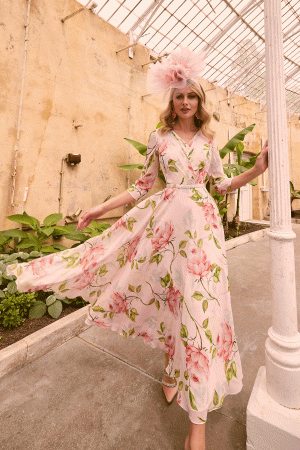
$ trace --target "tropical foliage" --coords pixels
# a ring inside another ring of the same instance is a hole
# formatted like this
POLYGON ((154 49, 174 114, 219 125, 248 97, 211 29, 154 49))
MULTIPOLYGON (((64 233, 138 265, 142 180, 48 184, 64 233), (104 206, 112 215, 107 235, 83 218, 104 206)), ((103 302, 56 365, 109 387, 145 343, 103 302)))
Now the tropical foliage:
POLYGON ((46 217, 42 225, 35 217, 30 216, 25 212, 23 214, 19 214, 8 216, 8 219, 21 225, 23 229, 11 229, 0 232, 0 253, 12 253, 18 250, 34 251, 41 252, 42 255, 61 251, 67 249, 68 247, 55 242, 63 237, 67 239, 75 242, 72 247, 76 246, 90 238, 100 234, 111 225, 104 222, 99 224, 94 221, 82 231, 76 231, 76 225, 56 225, 62 218, 62 214, 52 214, 46 217))
MULTIPOLYGON (((243 158, 244 145, 242 141, 243 141, 246 135, 254 129, 255 123, 242 130, 230 139, 224 147, 219 151, 222 160, 228 153, 236 152, 236 158, 233 163, 228 163, 223 165, 224 171, 227 176, 236 176, 252 168, 255 164, 257 158, 260 152, 256 155, 250 157, 249 161, 243 158)), ((240 193, 241 191, 239 187, 238 191, 235 216, 233 218, 233 222, 238 228, 240 225, 240 219, 239 215, 240 205, 240 193)), ((254 187, 257 184, 252 181, 248 183, 254 187)), ((225 199, 225 204, 228 204, 228 193, 225 199)), ((222 222, 227 222, 227 218, 222 222)), ((227 212, 225 210, 225 215, 227 212)))
POLYGON ((291 214, 293 218, 294 214, 293 205, 293 201, 297 199, 300 199, 300 190, 295 190, 293 183, 290 180, 290 192, 291 210, 291 214))

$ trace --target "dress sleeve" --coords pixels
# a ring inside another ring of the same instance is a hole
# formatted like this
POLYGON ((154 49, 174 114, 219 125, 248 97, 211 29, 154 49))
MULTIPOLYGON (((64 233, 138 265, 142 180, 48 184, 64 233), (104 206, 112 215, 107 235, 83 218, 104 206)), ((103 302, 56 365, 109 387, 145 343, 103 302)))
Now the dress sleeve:
POLYGON ((212 176, 213 186, 219 194, 224 195, 231 191, 231 183, 233 178, 228 178, 225 174, 223 168, 222 161, 218 150, 215 138, 212 143, 211 154, 211 160, 208 172, 208 176, 212 176))
POLYGON ((157 177, 159 168, 159 160, 157 148, 157 137, 155 131, 151 133, 147 147, 146 158, 141 174, 141 177, 133 184, 127 190, 132 196, 135 200, 139 200, 144 197, 147 193, 152 187, 157 177))

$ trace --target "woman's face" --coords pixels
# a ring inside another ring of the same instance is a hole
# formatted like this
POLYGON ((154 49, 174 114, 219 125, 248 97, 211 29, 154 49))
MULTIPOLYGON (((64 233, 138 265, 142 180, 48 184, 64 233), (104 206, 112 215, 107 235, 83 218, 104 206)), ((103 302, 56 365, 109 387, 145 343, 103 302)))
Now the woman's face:
POLYGON ((197 111, 198 105, 198 97, 195 92, 191 90, 189 86, 184 87, 186 88, 180 89, 175 89, 173 95, 173 104, 175 111, 179 118, 185 119, 193 117, 197 111))

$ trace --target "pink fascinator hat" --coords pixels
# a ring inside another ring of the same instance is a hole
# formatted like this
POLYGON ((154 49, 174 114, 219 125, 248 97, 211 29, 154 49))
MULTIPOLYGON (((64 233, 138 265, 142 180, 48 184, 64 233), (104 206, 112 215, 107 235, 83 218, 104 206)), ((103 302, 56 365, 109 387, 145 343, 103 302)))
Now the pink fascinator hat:
POLYGON ((180 46, 180 47, 170 53, 168 57, 159 62, 152 64, 148 70, 147 77, 147 81, 148 89, 157 94, 163 93, 166 94, 170 89, 175 88, 183 89, 188 84, 188 80, 194 82, 198 82, 197 80, 200 76, 206 67, 205 60, 205 54, 203 49, 196 53, 192 51, 187 47, 180 46))

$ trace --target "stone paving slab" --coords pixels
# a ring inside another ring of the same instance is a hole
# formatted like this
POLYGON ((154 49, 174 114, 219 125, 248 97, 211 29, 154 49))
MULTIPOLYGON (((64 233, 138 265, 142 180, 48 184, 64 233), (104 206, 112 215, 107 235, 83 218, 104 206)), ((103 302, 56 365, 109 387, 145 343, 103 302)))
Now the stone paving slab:
MULTIPOLYGON (((188 415, 174 402, 168 406, 163 396, 160 381, 127 363, 88 343, 79 337, 75 337, 19 370, 2 378, 2 387, 0 397, 0 450, 78 450, 83 448, 87 450, 183 450, 184 441, 188 427, 188 415)), ((245 426, 221 413, 213 411, 208 426, 208 450, 244 449, 239 440, 245 441, 245 426), (230 446, 233 438, 235 447, 230 446)), ((164 357, 161 351, 156 363, 160 370, 164 357)), ((150 353, 156 350, 148 347, 150 353)), ((145 352, 139 356, 144 357, 145 352)))

